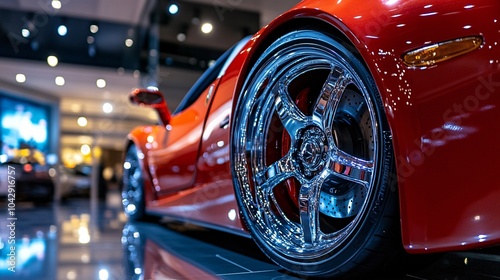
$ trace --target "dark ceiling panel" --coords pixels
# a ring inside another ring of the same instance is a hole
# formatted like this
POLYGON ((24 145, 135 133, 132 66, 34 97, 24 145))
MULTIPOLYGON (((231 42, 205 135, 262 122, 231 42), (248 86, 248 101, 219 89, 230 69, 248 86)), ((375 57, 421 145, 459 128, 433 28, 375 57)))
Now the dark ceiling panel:
POLYGON ((48 55, 56 55, 61 63, 77 64, 145 71, 150 63, 150 49, 158 48, 158 64, 170 67, 176 67, 201 71, 207 68, 210 61, 215 59, 226 50, 243 37, 257 31, 259 27, 259 14, 255 12, 233 10, 229 13, 221 14, 217 6, 178 1, 179 13, 172 15, 167 10, 172 1, 161 0, 157 2, 149 17, 150 25, 145 27, 114 22, 98 21, 94 19, 61 16, 40 11, 34 12, 0 8, 0 56, 4 57, 45 61, 48 55), (209 22, 215 27, 209 35, 200 31, 201 24, 209 22), (63 24, 68 30, 66 36, 60 36, 57 32, 58 27, 63 24), (99 31, 93 34, 89 27, 93 24, 99 25, 99 31), (184 32, 187 38, 180 42, 177 37, 179 32, 184 32), (134 43, 131 47, 124 46, 127 38, 133 39, 134 43), (23 37, 22 29, 30 30, 30 36, 23 37))
POLYGON ((0 41, 0 56, 12 58, 36 60, 46 60, 48 55, 56 55, 60 62, 67 63, 118 68, 122 67, 126 69, 138 69, 141 49, 142 49, 146 32, 146 28, 111 22, 99 22, 87 19, 52 16, 42 13, 37 13, 0 9, 0 24, 1 28, 0 41), (57 30, 60 25, 65 25, 68 33, 64 36, 59 35, 57 30), (89 29, 92 24, 98 25, 99 31, 94 34, 89 29), (127 38, 134 39, 134 44, 130 47, 124 46, 127 38), (29 36, 23 36, 22 29, 29 30, 29 36))

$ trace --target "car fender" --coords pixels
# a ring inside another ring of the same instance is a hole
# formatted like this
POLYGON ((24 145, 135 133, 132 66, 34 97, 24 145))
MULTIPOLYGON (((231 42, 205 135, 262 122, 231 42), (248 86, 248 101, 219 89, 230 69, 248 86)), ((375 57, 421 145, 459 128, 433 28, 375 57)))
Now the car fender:
MULTIPOLYGON (((423 1, 404 1, 390 0, 368 1, 330 1, 307 0, 302 2, 276 19, 254 36, 243 51, 248 58, 242 66, 233 101, 237 99, 247 73, 259 56, 275 39, 288 32, 307 26, 320 29, 339 37, 347 45, 355 48, 373 77, 382 99, 393 139, 395 161, 397 165, 400 202, 403 244, 407 251, 417 253, 464 249, 475 247, 480 243, 485 245, 500 241, 500 233, 492 220, 500 210, 498 205, 491 202, 500 200, 500 192, 493 182, 492 174, 476 181, 482 188, 474 190, 464 188, 465 182, 455 174, 467 173, 467 168, 451 160, 462 145, 469 151, 482 144, 482 139, 489 134, 485 124, 492 124, 490 118, 499 116, 498 110, 485 112, 478 109, 459 112, 453 110, 455 104, 465 104, 474 97, 486 108, 496 107, 500 97, 488 93, 496 90, 500 79, 498 60, 489 64, 484 62, 499 57, 499 48, 495 43, 498 33, 499 3, 492 0, 475 1, 473 5, 464 1, 442 1, 433 5, 423 1), (424 46, 468 36, 482 36, 486 43, 478 50, 431 67, 413 68, 406 66, 401 59, 404 53, 424 46), (465 139, 458 139, 455 132, 447 127, 456 123, 457 119, 469 125, 484 122, 484 125, 474 127, 475 131, 465 135, 465 139), (451 191, 455 193, 452 200, 447 199, 451 191), (478 200, 488 202, 481 206, 478 200)), ((488 150, 484 147, 481 152, 487 154, 488 150)))

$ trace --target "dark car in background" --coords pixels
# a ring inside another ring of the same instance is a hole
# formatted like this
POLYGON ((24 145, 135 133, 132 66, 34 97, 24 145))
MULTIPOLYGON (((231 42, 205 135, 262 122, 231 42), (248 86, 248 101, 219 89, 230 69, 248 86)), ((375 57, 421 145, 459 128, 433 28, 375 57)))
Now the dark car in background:
MULTIPOLYGON (((77 196, 89 196, 91 192, 93 167, 91 165, 81 164, 82 165, 77 165, 71 168, 60 165, 59 170, 59 184, 61 191, 61 198, 67 198, 77 196)), ((100 165, 97 171, 97 175, 98 197, 101 199, 105 199, 107 190, 107 185, 106 181, 103 176, 103 169, 100 165)))
POLYGON ((16 200, 25 200, 39 202, 49 202, 53 200, 55 186, 51 174, 51 167, 32 158, 21 157, 17 157, 8 160, 0 165, 0 196, 7 196, 9 185, 9 176, 14 176, 15 196, 16 200))

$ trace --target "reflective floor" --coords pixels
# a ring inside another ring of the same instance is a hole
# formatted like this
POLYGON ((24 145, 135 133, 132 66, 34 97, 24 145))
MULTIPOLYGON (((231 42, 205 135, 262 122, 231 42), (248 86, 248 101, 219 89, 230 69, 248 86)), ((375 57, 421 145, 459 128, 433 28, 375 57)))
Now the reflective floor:
MULTIPOLYGON (((7 215, 7 205, 1 204, 0 220, 2 221, 0 229, 0 279, 28 279, 32 280, 73 279, 91 280, 96 279, 115 279, 119 280, 134 279, 301 279, 284 271, 269 261, 249 239, 219 232, 176 223, 128 223, 120 209, 120 199, 118 193, 110 193, 106 200, 90 203, 88 198, 72 198, 60 204, 36 205, 29 203, 17 203, 15 213, 15 244, 17 248, 15 256, 15 273, 9 271, 10 246, 8 237, 12 235, 11 229, 4 225, 12 222, 7 215)), ((396 274, 389 271, 376 279, 448 279, 452 280, 473 279, 500 279, 500 247, 474 251, 443 254, 426 265, 413 271, 406 271, 396 274)))

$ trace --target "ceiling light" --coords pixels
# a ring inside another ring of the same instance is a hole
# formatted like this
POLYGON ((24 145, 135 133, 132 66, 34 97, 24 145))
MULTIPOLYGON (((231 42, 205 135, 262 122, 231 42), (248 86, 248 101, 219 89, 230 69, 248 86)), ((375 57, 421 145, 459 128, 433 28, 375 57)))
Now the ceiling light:
POLYGON ((213 29, 213 25, 210 23, 204 23, 201 27, 201 31, 206 34, 210 33, 213 29))
POLYGON ((16 81, 19 83, 24 83, 26 80, 26 76, 23 74, 16 74, 16 81))
POLYGON ((132 39, 129 38, 125 40, 125 44, 127 47, 131 47, 133 44, 134 43, 132 39))
POLYGON ((85 144, 83 145, 82 145, 80 150, 83 155, 89 155, 91 151, 91 149, 89 145, 85 144))
POLYGON ((177 36, 177 40, 181 42, 184 42, 185 41, 187 37, 186 34, 181 32, 182 33, 178 33, 177 36))
POLYGON ((177 13, 179 10, 179 9, 178 5, 174 4, 171 4, 168 9, 169 13, 173 15, 177 13))
POLYGON ((58 58, 55 56, 48 56, 47 58, 47 62, 49 66, 54 67, 58 65, 58 58))
POLYGON ((25 36, 25 38, 29 37, 31 33, 30 32, 28 29, 24 28, 23 28, 21 33, 24 38, 25 36))
POLYGON ((99 272, 99 280, 108 280, 109 278, 109 273, 107 269, 100 269, 99 272))
POLYGON ((77 123, 80 127, 84 127, 87 126, 88 122, 86 118, 84 117, 80 117, 77 119, 77 123))
POLYGON ((57 76, 55 79, 55 81, 56 85, 61 86, 63 86, 65 83, 65 79, 61 76, 57 76))
POLYGON ((65 36, 67 33, 67 27, 64 25, 60 25, 58 28, 58 34, 61 36, 65 36))
POLYGON ((96 33, 98 32, 99 28, 97 25, 93 24, 91 25, 90 26, 90 32, 95 34, 96 33))
POLYGON ((102 109, 103 107, 103 112, 106 113, 111 113, 113 110, 113 105, 107 102, 108 103, 104 103, 102 109))
POLYGON ((53 0, 51 3, 52 7, 55 9, 60 9, 62 8, 62 4, 61 1, 57 0, 53 0))
POLYGON ((106 81, 103 79, 98 79, 96 82, 97 87, 100 88, 104 88, 106 85, 106 81))

